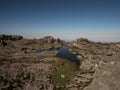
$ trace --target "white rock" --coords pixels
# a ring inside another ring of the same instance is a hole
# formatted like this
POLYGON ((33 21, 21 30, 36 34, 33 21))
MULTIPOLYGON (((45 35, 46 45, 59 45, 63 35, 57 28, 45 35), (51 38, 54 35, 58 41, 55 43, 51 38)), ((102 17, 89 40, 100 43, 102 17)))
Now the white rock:
POLYGON ((61 74, 61 78, 63 78, 64 80, 65 76, 64 74, 63 74, 61 74))
POLYGON ((113 65, 116 63, 112 61, 111 60, 110 64, 113 65))

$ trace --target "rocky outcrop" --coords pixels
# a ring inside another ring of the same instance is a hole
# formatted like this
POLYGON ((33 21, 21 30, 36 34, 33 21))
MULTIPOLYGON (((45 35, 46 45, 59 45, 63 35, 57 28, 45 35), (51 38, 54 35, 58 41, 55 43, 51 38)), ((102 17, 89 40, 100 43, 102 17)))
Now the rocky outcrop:
POLYGON ((2 34, 4 35, 0 35, 0 40, 19 40, 23 39, 23 37, 19 35, 6 35, 2 34))
POLYGON ((119 80, 119 68, 120 70, 119 64, 120 52, 119 43, 108 43, 92 42, 86 39, 78 39, 70 43, 71 47, 71 51, 76 52, 80 54, 84 55, 85 58, 79 57, 78 58, 80 59, 81 63, 80 68, 80 73, 73 79, 74 83, 78 84, 78 80, 79 81, 79 85, 76 88, 79 86, 79 89, 82 90, 119 90, 120 83, 119 80), (80 77, 77 77, 78 76, 80 77))
POLYGON ((103 56, 101 60, 98 65, 98 68, 94 75, 92 83, 87 87, 83 90, 120 90, 120 70, 119 72, 120 68, 120 64, 119 57, 120 59, 120 54, 119 54, 120 52, 117 53, 112 56, 103 56))
POLYGON ((23 39, 23 37, 22 36, 14 35, 0 35, 0 41, 1 39, 0 43, 1 41, 0 45, 5 45, 3 46, 7 45, 3 42, 5 42, 10 46, 15 47, 20 49, 23 48, 29 48, 30 50, 34 49, 38 49, 42 48, 43 49, 58 48, 62 46, 62 44, 63 46, 65 42, 64 41, 59 39, 60 38, 56 39, 51 36, 46 36, 40 39, 23 39))
POLYGON ((75 41, 70 42, 72 46, 79 46, 81 44, 86 44, 92 42, 90 41, 86 38, 78 38, 80 39, 76 39, 75 41))
POLYGON ((39 39, 39 45, 44 47, 47 48, 58 48, 64 44, 64 41, 63 41, 58 38, 59 39, 55 39, 51 36, 46 36, 43 38, 39 39))
POLYGON ((5 41, 1 40, 0 42, 0 46, 4 46, 2 47, 7 46, 7 43, 5 41))

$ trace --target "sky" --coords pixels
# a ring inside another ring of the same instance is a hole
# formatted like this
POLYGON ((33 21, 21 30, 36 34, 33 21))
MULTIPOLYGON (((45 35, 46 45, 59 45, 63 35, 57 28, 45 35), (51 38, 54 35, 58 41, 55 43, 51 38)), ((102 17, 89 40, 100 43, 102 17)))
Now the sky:
POLYGON ((60 38, 64 40, 73 40, 81 37, 91 39, 89 40, 98 41, 120 41, 120 0, 0 0, 0 33, 3 34, 12 34, 23 35, 23 37, 28 38, 40 38, 46 36, 52 36, 56 38, 60 38))

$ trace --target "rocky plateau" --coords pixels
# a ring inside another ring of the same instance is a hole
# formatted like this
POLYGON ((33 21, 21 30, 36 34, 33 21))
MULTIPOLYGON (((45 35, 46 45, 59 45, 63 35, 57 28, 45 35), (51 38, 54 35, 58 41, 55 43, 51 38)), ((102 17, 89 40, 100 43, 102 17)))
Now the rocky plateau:
POLYGON ((91 41, 85 38, 80 38, 70 42, 66 42, 60 39, 56 39, 51 36, 46 36, 42 38, 38 39, 26 39, 19 35, 0 35, 0 90, 120 90, 120 42, 112 42, 108 43, 96 42, 91 41), (75 63, 68 60, 64 58, 61 58, 56 55, 58 51, 53 50, 55 49, 59 50, 62 46, 66 46, 70 47, 70 51, 75 54, 77 54, 77 59, 80 60, 80 64, 78 67, 75 63), (33 52, 33 50, 38 50, 37 49, 45 50, 41 52, 33 52))

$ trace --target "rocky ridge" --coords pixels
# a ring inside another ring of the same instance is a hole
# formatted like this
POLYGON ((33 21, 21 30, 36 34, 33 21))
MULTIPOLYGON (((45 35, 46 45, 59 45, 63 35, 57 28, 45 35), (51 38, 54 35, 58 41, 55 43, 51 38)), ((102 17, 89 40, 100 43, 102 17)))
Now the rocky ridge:
POLYGON ((119 61, 120 55, 120 43, 105 43, 89 41, 88 39, 81 38, 74 41, 70 42, 67 43, 59 39, 55 39, 51 36, 47 36, 40 39, 33 39, 27 40, 29 39, 11 40, 2 40, 0 47, 0 78, 0 89, 3 90, 8 90, 6 89, 13 90, 119 90, 120 82, 119 83, 120 75, 119 77, 120 71, 119 73, 120 65, 119 61), (73 64, 69 62, 64 61, 64 59, 56 57, 56 52, 54 51, 48 51, 40 53, 35 53, 31 52, 31 50, 41 48, 45 49, 54 48, 58 48, 62 46, 62 45, 66 45, 70 47, 70 49, 73 53, 78 54, 78 59, 80 60, 81 64, 77 70, 76 67, 72 67, 73 64), (66 70, 63 69, 65 68, 66 70))

